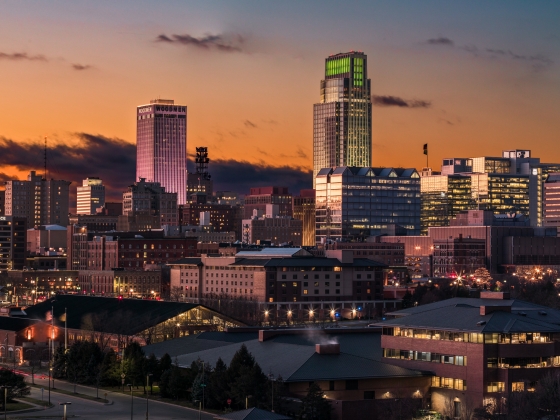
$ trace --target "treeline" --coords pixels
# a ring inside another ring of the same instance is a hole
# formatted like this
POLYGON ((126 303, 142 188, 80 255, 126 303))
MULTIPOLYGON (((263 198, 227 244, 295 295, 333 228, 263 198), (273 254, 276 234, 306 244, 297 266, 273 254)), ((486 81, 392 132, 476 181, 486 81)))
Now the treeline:
MULTIPOLYGON (((134 387, 143 387, 145 392, 152 392, 152 385, 157 385, 161 397, 192 402, 194 406, 226 411, 243 409, 247 406, 260 408, 294 416, 294 408, 285 406, 287 390, 281 377, 268 377, 243 344, 232 359, 229 367, 220 357, 213 366, 201 360, 194 361, 188 368, 181 368, 167 353, 160 360, 153 354, 146 356, 140 346, 136 343, 129 344, 120 356, 111 349, 103 353, 96 342, 82 341, 71 345, 66 353, 62 347, 55 351, 53 366, 53 376, 76 384, 93 385, 99 387, 121 387, 123 373, 126 385, 130 384, 134 387)), ((303 409, 325 413, 324 399, 320 397, 305 400, 303 409)))

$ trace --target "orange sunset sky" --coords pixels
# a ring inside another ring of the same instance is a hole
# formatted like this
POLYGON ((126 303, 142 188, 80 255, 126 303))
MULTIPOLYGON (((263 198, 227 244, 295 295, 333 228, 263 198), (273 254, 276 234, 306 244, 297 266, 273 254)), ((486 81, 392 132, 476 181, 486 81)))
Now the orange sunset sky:
MULTIPOLYGON (((135 143, 135 107, 155 98, 168 98, 188 106, 188 153, 193 153, 196 146, 208 146, 211 159, 245 161, 264 167, 290 166, 307 171, 312 167, 312 104, 319 101, 319 82, 324 72, 325 56, 354 49, 366 52, 373 95, 398 97, 401 106, 373 106, 373 166, 423 167, 422 143, 430 143, 430 166, 438 169, 442 158, 497 155, 505 148, 528 148, 543 161, 560 161, 560 74, 558 65, 560 48, 560 3, 549 1, 452 2, 381 1, 375 2, 295 1, 270 2, 254 1, 217 2, 161 1, 32 2, 4 1, 0 7, 0 143, 4 144, 4 157, 0 157, 2 178, 25 176, 30 168, 5 157, 9 142, 25 145, 42 141, 46 134, 51 144, 78 145, 84 140, 78 133, 135 143)), ((40 157, 40 145, 27 150, 40 157)), ((67 159, 88 159, 87 155, 71 156, 67 159)), ((61 174, 65 163, 57 162, 61 174)))

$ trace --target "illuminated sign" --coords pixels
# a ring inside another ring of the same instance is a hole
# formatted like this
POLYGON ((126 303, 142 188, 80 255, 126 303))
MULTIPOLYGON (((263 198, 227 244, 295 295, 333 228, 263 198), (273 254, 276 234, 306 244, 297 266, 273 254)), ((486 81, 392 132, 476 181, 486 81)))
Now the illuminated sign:
POLYGON ((0 216, 0 221, 6 221, 7 220, 5 216, 0 216))
POLYGON ((140 113, 144 113, 153 111, 151 107, 145 107, 143 108, 139 108, 138 111, 140 113))

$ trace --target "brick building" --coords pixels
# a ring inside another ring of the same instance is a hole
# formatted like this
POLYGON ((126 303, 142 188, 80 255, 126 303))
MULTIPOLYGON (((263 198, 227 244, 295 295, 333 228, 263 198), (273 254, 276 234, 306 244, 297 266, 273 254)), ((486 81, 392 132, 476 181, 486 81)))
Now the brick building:
POLYGON ((281 216, 285 216, 292 217, 292 196, 289 192, 287 187, 269 186, 271 187, 259 187, 250 189, 250 194, 246 195, 244 199, 244 219, 250 219, 253 215, 253 211, 256 210, 262 214, 266 213, 266 204, 274 204, 278 205, 278 214, 281 216))
POLYGON ((481 299, 467 298, 455 298, 389 313, 394 319, 377 324, 383 328, 381 343, 385 362, 410 369, 428 370, 434 373, 430 394, 432 406, 440 412, 452 405, 455 418, 464 416, 466 412, 484 404, 492 404, 499 410, 504 410, 501 404, 510 392, 532 390, 541 378, 549 373, 557 374, 560 370, 560 362, 558 336, 560 332, 560 311, 550 308, 517 300, 509 300, 508 294, 495 292, 481 292, 481 299))

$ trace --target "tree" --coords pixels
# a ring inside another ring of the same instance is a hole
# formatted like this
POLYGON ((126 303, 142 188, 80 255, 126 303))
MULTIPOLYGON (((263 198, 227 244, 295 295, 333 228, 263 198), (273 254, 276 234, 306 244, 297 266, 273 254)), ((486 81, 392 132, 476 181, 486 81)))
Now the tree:
POLYGON ((299 415, 299 419, 312 420, 330 420, 331 416, 331 407, 329 402, 325 399, 325 395, 317 383, 314 382, 309 388, 306 396, 303 398, 301 410, 299 415))
POLYGON ((266 405, 267 390, 267 379, 260 367, 256 362, 244 344, 235 354, 227 370, 228 384, 230 391, 229 393, 232 400, 232 407, 240 409, 244 408, 245 404, 245 398, 249 395, 253 396, 257 406, 266 405))
POLYGON ((58 347, 55 351, 53 359, 52 369, 53 367, 52 374, 53 378, 66 378, 67 376, 66 368, 67 364, 67 355, 62 347, 58 347))
POLYGON ((227 407, 227 400, 229 396, 227 366, 220 357, 216 363, 216 364, 207 381, 206 406, 209 407, 219 409, 223 409, 227 407))
POLYGON ((139 383, 144 383, 144 370, 145 362, 144 364, 145 357, 144 353, 140 345, 136 342, 132 342, 125 348, 123 358, 123 368, 124 372, 133 385, 137 385, 139 383))
POLYGON ((159 384, 162 397, 172 398, 178 400, 180 397, 185 395, 187 386, 185 379, 181 372, 181 370, 178 366, 174 365, 163 373, 159 384))
MULTIPOLYGON (((9 370, 0 369, 0 384, 9 387, 7 394, 7 400, 11 402, 14 398, 21 397, 25 396, 30 394, 30 387, 26 383, 23 376, 15 373, 9 370)), ((3 404, 4 399, 3 394, 1 399, 3 404)))
POLYGON ((474 280, 479 287, 481 287, 485 286, 489 287, 492 280, 492 278, 488 270, 484 267, 480 267, 475 270, 474 275, 474 280))

